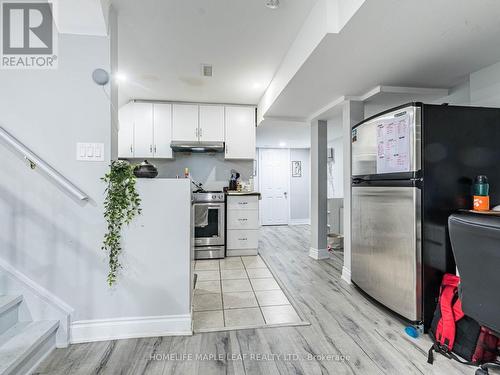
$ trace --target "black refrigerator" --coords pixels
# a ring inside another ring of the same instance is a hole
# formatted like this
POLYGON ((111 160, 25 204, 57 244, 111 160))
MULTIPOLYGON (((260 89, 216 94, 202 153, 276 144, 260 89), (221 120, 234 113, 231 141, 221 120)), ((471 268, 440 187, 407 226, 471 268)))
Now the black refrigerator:
POLYGON ((442 275, 446 272, 455 273, 455 265, 448 234, 447 217, 458 209, 468 209, 472 207, 472 181, 476 175, 487 175, 490 183, 490 202, 500 204, 500 109, 411 103, 391 109, 369 118, 352 128, 352 281, 370 296, 409 321, 424 324, 426 328, 430 325, 436 304, 442 275))

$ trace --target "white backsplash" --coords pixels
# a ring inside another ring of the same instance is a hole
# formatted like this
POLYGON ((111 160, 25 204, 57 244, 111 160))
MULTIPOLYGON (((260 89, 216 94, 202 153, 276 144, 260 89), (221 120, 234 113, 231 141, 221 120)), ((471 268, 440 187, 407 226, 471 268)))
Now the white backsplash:
POLYGON ((199 154, 190 154, 176 153, 174 160, 150 160, 158 169, 159 173, 158 178, 174 178, 177 176, 184 177, 184 168, 189 168, 192 179, 197 182, 201 182, 206 190, 221 190, 228 185, 232 170, 239 172, 243 181, 247 181, 252 177, 253 169, 253 161, 243 160, 224 160, 224 153, 210 154, 205 153, 199 154))

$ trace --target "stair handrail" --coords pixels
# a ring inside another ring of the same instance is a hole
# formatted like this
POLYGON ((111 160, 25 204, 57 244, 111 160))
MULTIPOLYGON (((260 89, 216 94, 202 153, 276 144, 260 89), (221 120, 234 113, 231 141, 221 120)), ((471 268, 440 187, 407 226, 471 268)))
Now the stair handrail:
POLYGON ((38 167, 38 168, 49 176, 54 181, 79 200, 84 201, 89 200, 89 196, 82 191, 74 184, 59 172, 38 156, 12 135, 2 127, 0 127, 0 137, 27 160, 32 170, 38 167))

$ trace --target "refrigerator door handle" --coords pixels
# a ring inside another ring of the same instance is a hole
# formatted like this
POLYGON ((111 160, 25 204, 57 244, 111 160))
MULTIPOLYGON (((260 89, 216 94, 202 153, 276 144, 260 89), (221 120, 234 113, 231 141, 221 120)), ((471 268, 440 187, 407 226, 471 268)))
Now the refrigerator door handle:
POLYGON ((368 180, 366 180, 362 178, 357 178, 353 177, 352 180, 352 184, 360 184, 367 181, 368 180))

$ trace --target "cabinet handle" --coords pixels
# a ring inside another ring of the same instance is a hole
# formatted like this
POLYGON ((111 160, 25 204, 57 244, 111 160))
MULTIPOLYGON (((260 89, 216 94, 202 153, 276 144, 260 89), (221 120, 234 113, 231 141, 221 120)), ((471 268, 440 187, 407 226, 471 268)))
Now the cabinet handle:
POLYGON ((154 146, 150 145, 150 153, 154 152, 153 151, 153 147, 154 146))
POLYGON ((202 128, 199 128, 199 137, 201 138, 203 133, 202 132, 202 128))
POLYGON ((245 238, 240 238, 238 240, 242 241, 246 241, 249 239, 245 238))
POLYGON ((157 151, 157 147, 155 144, 154 146, 154 151, 155 155, 157 151))
POLYGON ((245 218, 240 218, 237 220, 242 221, 246 221, 249 219, 245 218))
POLYGON ((132 155, 133 151, 133 147, 134 146, 130 145, 130 152, 132 155))
POLYGON ((198 139, 199 136, 199 129, 197 128, 195 128, 195 134, 198 139))
POLYGON ((238 204, 242 205, 246 205, 249 203, 247 202, 238 202, 238 204))

